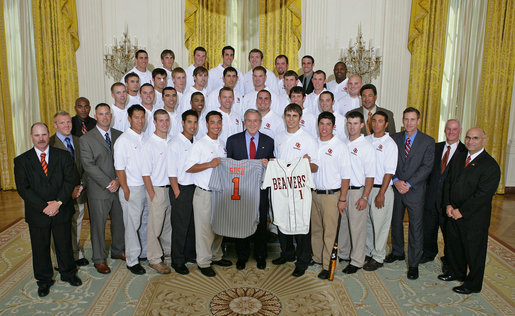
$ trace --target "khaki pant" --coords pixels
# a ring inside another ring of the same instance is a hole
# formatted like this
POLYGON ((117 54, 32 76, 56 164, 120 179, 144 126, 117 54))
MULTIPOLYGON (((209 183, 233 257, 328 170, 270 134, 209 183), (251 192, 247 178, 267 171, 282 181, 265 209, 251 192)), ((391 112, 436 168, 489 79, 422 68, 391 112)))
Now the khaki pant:
POLYGON ((393 209, 394 195, 392 187, 390 185, 385 193, 385 197, 384 206, 380 209, 376 207, 374 201, 380 189, 381 188, 372 188, 369 201, 369 216, 367 224, 366 254, 370 256, 379 263, 383 263, 386 253, 386 245, 390 228, 393 209))
POLYGON ((155 194, 152 201, 147 191, 148 210, 147 235, 147 257, 150 264, 157 264, 162 261, 161 258, 163 255, 163 249, 160 242, 160 236, 163 231, 163 227, 165 220, 165 215, 171 209, 167 187, 161 187, 153 186, 155 194))
POLYGON ((131 267, 139 263, 138 258, 142 252, 142 245, 138 234, 138 230, 143 225, 142 220, 143 213, 146 201, 145 187, 143 185, 139 186, 129 186, 130 192, 129 201, 126 202, 124 192, 120 189, 118 192, 121 206, 123 211, 123 216, 125 231, 125 250, 127 266, 131 267))
POLYGON ((312 197, 311 220, 311 238, 313 257, 314 262, 322 263, 323 269, 328 270, 329 267, 330 257, 337 233, 338 219, 338 202, 340 194, 341 193, 337 192, 333 194, 323 194, 313 193, 312 197))
POLYGON ((223 255, 221 245, 223 237, 214 233, 212 229, 211 222, 212 213, 211 206, 211 192, 202 189, 198 187, 194 191, 193 202, 195 230, 195 242, 197 258, 197 265, 201 268, 206 268, 210 266, 211 262, 221 260, 223 255))
POLYGON ((362 195, 363 191, 363 187, 362 189, 349 190, 347 200, 348 204, 344 214, 341 219, 339 235, 339 257, 345 259, 350 259, 352 265, 360 268, 364 265, 367 229, 368 207, 363 210, 357 210, 355 205, 362 195))

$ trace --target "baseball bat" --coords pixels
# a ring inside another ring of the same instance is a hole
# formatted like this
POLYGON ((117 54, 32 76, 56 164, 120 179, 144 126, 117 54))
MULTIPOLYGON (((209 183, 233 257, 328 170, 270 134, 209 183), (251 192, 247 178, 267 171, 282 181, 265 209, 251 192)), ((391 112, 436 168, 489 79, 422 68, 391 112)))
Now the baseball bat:
POLYGON ((338 239, 339 231, 341 220, 341 214, 339 214, 338 221, 337 231, 335 240, 331 254, 330 258, 329 267, 329 276, 328 281, 333 281, 337 263, 338 257, 338 239))

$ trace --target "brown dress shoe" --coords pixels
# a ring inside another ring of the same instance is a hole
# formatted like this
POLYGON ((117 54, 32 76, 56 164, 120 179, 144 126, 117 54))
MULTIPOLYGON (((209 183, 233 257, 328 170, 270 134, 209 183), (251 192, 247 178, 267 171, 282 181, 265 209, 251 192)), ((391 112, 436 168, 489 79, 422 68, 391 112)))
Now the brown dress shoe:
POLYGON ((98 272, 102 274, 109 274, 111 271, 109 267, 108 267, 106 263, 101 263, 99 264, 94 264, 95 267, 97 271, 98 272))
POLYGON ((162 274, 169 274, 171 271, 170 267, 166 266, 163 262, 161 262, 157 264, 151 264, 151 263, 148 265, 159 273, 162 274))
POLYGON ((122 254, 116 255, 111 255, 112 260, 113 259, 117 259, 121 260, 126 261, 126 256, 123 252, 122 254))

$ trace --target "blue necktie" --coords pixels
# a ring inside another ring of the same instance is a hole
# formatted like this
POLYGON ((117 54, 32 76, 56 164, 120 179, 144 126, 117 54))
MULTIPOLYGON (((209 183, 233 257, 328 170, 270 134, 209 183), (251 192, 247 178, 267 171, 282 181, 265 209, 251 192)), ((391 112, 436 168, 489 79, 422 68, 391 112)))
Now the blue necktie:
POLYGON ((107 131, 105 134, 105 139, 109 148, 111 149, 111 140, 107 131))
POLYGON ((68 136, 67 138, 66 136, 65 140, 67 148, 67 149, 70 153, 73 159, 74 157, 74 149, 68 136))

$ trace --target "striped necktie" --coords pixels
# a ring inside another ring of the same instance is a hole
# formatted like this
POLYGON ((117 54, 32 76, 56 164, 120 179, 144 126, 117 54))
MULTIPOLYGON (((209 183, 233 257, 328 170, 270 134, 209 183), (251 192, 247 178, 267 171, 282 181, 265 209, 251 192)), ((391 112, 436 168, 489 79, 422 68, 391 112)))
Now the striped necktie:
POLYGON ((107 144, 110 149, 111 149, 111 138, 110 140, 109 134, 107 131, 105 134, 105 139, 107 144))
POLYGON ((465 168, 468 166, 471 160, 471 156, 468 156, 465 163, 465 168))
POLYGON ((441 164, 441 173, 443 174, 447 165, 450 152, 451 146, 450 147, 448 144, 447 149, 442 159, 441 164))
POLYGON ((70 138, 68 137, 66 137, 65 140, 67 148, 67 149, 70 153, 72 157, 73 159, 74 157, 74 149, 72 145, 71 144, 70 138))
POLYGON ((46 176, 48 176, 48 165, 45 158, 46 157, 46 153, 42 153, 40 154, 41 158, 41 165, 46 176))
POLYGON ((87 133, 88 130, 87 129, 84 121, 82 121, 81 124, 81 131, 83 135, 87 133))
POLYGON ((411 148, 411 139, 409 138, 406 139, 405 148, 405 159, 407 158, 411 148))

